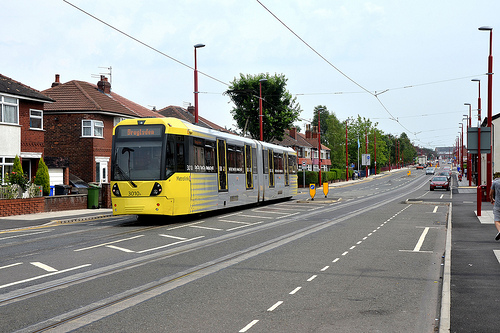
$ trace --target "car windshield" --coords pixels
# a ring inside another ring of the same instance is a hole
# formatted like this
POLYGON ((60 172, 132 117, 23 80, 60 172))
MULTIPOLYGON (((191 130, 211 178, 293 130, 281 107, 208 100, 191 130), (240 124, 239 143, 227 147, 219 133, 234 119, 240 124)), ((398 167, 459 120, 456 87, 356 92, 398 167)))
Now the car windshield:
POLYGON ((431 180, 434 182, 438 182, 442 181, 443 182, 447 181, 447 178, 445 177, 435 177, 431 180))

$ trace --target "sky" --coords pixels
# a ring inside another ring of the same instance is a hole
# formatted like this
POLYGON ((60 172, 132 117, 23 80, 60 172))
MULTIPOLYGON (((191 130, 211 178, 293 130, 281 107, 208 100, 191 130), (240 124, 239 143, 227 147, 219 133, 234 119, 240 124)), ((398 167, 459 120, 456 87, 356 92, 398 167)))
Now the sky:
MULTIPOLYGON (((493 25, 499 21, 500 0, 423 0, 419 1, 385 0, 364 1, 360 0, 116 0, 100 1, 90 0, 4 0, 0 14, 2 29, 0 36, 0 73, 40 91, 50 88, 56 73, 62 82, 76 80, 97 83, 99 75, 111 72, 112 91, 147 108, 161 109, 170 105, 186 106, 194 104, 194 44, 206 44, 197 50, 197 67, 199 71, 199 112, 201 116, 228 128, 236 128, 230 112, 233 106, 228 96, 223 93, 240 73, 255 75, 262 73, 283 74, 287 79, 287 89, 297 100, 303 110, 296 124, 303 128, 312 119, 315 106, 324 105, 342 121, 358 115, 372 121, 386 134, 401 135, 404 131, 415 145, 430 148, 455 145, 464 117, 470 111, 464 103, 472 104, 473 126, 477 121, 478 84, 470 79, 481 79, 482 118, 487 115, 487 62, 489 51, 489 32, 477 30, 482 26, 493 26, 493 72, 495 72, 500 30, 493 25)), ((493 115, 499 113, 500 91, 493 75, 493 115)))

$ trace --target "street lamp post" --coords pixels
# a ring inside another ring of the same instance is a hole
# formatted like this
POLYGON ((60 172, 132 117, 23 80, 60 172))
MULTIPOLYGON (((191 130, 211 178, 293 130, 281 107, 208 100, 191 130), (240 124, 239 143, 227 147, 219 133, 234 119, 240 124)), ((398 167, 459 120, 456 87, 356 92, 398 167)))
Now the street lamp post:
POLYGON ((320 187, 322 183, 321 166, 321 149, 320 130, 320 108, 318 108, 318 156, 319 174, 319 183, 320 187))
POLYGON ((376 176, 377 172, 377 166, 376 149, 376 130, 374 127, 374 161, 375 171, 374 173, 376 176))
MULTIPOLYGON (((468 151, 467 153, 467 175, 469 183, 469 186, 471 186, 471 171, 472 171, 471 167, 471 163, 472 153, 471 155, 468 151)), ((468 105, 469 109, 468 124, 468 129, 472 128, 471 127, 471 104, 469 103, 464 103, 464 105, 468 105)), ((467 132, 467 145, 468 143, 468 130, 467 132)), ((470 148, 468 147, 467 147, 468 149, 470 148)))
MULTIPOLYGON (((368 152, 368 139, 367 132, 365 129, 365 156, 367 156, 368 152)), ((369 165, 367 164, 365 167, 365 178, 369 177, 368 176, 369 165)))
POLYGON ((477 82, 478 82, 478 129, 477 133, 478 137, 477 143, 478 147, 477 152, 477 177, 476 186, 480 186, 482 182, 481 181, 481 121, 481 103, 480 90, 481 92, 480 85, 481 87, 479 79, 473 79, 470 81, 477 82))
POLYGON ((198 93, 199 95, 198 88, 198 80, 197 59, 197 48, 201 48, 206 46, 203 44, 198 44, 194 45, 194 94, 195 120, 195 124, 199 123, 198 122, 198 93))
POLYGON ((492 87, 493 67, 492 44, 492 32, 493 28, 488 26, 483 26, 477 29, 484 31, 489 31, 490 33, 489 49, 488 64, 488 98, 487 121, 487 126, 490 127, 490 151, 487 155, 487 188, 488 194, 491 187, 492 178, 492 148, 491 144, 492 112, 492 87))
POLYGON ((348 119, 346 119, 346 128, 345 135, 346 133, 345 140, 345 145, 346 157, 345 155, 346 161, 346 181, 348 181, 348 147, 348 119))
POLYGON ((262 83, 267 81, 268 80, 264 78, 259 80, 259 117, 260 135, 260 141, 263 141, 263 119, 262 100, 262 83))
POLYGON ((461 135, 459 143, 459 163, 460 169, 459 173, 462 174, 463 172, 463 123, 461 123, 463 122, 459 123, 461 130, 461 135))

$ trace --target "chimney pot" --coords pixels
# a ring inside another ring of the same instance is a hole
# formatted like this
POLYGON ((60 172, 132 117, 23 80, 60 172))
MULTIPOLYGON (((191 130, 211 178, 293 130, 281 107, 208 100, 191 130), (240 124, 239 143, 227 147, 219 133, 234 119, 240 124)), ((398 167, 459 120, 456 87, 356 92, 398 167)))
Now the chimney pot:
POLYGON ((98 89, 103 92, 107 94, 110 94, 111 92, 111 85, 108 81, 107 77, 106 77, 103 75, 101 75, 101 79, 100 80, 97 84, 98 89))
POLYGON ((51 87, 54 87, 60 85, 60 76, 59 74, 55 74, 55 82, 52 83, 51 87))

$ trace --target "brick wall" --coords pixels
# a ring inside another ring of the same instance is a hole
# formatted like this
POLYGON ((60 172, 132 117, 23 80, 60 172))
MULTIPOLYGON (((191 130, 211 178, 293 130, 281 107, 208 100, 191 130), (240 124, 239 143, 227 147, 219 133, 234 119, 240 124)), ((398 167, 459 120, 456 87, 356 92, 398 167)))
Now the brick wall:
POLYGON ((0 200, 0 216, 6 216, 19 215, 44 212, 45 208, 45 202, 44 197, 36 197, 38 198, 22 199, 16 199, 0 200))
POLYGON ((78 194, 76 195, 65 195, 59 196, 45 197, 45 207, 44 205, 45 212, 61 211, 68 210, 83 209, 87 209, 87 194, 78 194))
POLYGON ((43 111, 45 105, 42 103, 31 101, 21 100, 19 107, 19 123, 21 126, 21 152, 31 152, 44 153, 44 131, 40 130, 34 130, 30 129, 30 109, 33 109, 43 111))

